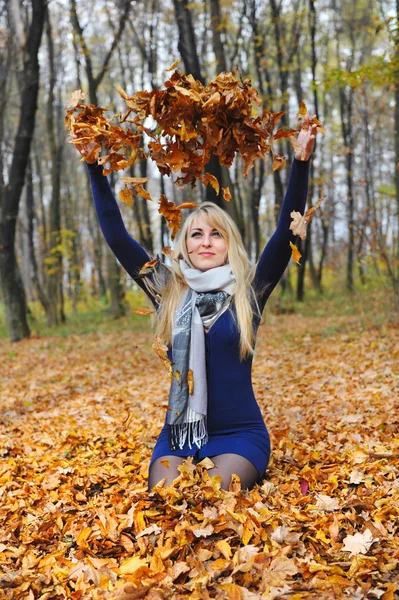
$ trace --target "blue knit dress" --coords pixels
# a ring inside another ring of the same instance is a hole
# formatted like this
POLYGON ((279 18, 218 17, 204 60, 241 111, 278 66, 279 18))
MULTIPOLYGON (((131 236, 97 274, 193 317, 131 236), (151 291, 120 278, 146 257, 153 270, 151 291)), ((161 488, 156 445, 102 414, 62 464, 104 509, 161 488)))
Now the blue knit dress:
MULTIPOLYGON (((172 455, 185 457, 192 456, 198 459, 228 453, 238 454, 246 458, 256 467, 260 479, 266 470, 270 455, 270 443, 269 436, 253 391, 251 378, 252 356, 241 362, 239 358, 239 335, 231 310, 226 310, 205 335, 208 400, 207 425, 209 440, 201 449, 186 446, 175 451, 170 451, 166 419, 155 446, 150 463, 161 456, 172 455)), ((259 306, 262 311, 268 298, 282 276, 291 256, 290 241, 294 242, 295 238, 289 228, 291 211, 305 212, 308 184, 309 161, 298 161, 294 159, 291 169, 289 181, 276 230, 260 256, 253 285, 258 295, 259 306)), ((107 179, 102 174, 102 166, 88 165, 94 201, 100 225, 106 241, 120 263, 141 288, 148 294, 141 280, 136 276, 144 263, 150 260, 149 254, 127 233, 120 211, 107 179)), ((254 329, 259 327, 259 319, 254 314, 254 329)), ((169 359, 173 359, 169 350, 169 359)))

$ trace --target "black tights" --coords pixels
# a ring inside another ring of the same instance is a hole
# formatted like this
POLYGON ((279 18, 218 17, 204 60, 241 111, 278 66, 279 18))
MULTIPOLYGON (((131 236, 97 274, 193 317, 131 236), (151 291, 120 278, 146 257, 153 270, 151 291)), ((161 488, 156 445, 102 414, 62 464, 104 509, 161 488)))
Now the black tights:
MULTIPOLYGON (((210 476, 219 475, 222 477, 221 488, 228 490, 232 474, 236 474, 240 479, 242 489, 251 489, 259 477, 256 467, 247 459, 237 454, 229 453, 210 457, 215 467, 208 470, 210 476)), ((152 464, 149 471, 148 485, 149 491, 160 481, 165 478, 165 485, 170 485, 174 479, 180 475, 180 473, 177 467, 188 457, 181 457, 173 455, 167 455, 158 458, 152 464), (161 463, 161 461, 168 461, 169 467, 161 463)))

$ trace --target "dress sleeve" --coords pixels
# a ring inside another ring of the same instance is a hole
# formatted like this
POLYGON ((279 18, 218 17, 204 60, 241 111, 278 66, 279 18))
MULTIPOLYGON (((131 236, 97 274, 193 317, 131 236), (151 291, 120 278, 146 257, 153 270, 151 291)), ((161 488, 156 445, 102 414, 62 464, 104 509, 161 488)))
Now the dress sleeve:
POLYGON ((277 227, 262 253, 257 265, 254 283, 254 287, 258 294, 258 302, 262 311, 268 298, 282 276, 289 262, 291 255, 290 241, 294 244, 296 237, 289 228, 291 221, 290 212, 297 211, 303 214, 305 209, 308 190, 309 167, 310 161, 301 161, 294 159, 291 169, 288 186, 283 202, 277 227))
POLYGON ((107 177, 103 176, 102 171, 102 167, 95 163, 88 165, 91 186, 95 207, 100 226, 105 239, 108 245, 120 263, 137 284, 142 288, 150 299, 155 304, 154 298, 145 287, 142 280, 138 278, 138 274, 141 268, 150 258, 148 254, 140 244, 130 236, 126 229, 116 200, 109 184, 107 177))

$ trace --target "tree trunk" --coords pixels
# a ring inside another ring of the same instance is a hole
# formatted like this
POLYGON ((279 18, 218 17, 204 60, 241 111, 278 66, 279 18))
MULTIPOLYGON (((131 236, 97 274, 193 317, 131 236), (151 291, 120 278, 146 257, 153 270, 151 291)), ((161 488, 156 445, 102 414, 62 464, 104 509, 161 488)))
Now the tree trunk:
MULTIPOLYGON (((302 268, 298 270, 297 286, 296 295, 298 301, 303 301, 305 294, 305 282, 306 266, 309 261, 310 273, 314 286, 318 287, 320 292, 319 281, 314 266, 312 250, 312 223, 310 223, 307 229, 307 235, 304 244, 299 245, 304 247, 302 263, 302 268)), ((309 26, 311 42, 311 64, 313 91, 314 112, 318 115, 318 101, 316 83, 316 70, 317 62, 315 38, 316 34, 316 13, 314 0, 309 0, 309 26)), ((312 159, 310 167, 310 177, 308 195, 308 208, 311 208, 313 204, 315 173, 314 162, 312 159)), ((301 250, 298 245, 298 249, 301 250)))
POLYGON ((395 112, 394 116, 395 126, 395 182, 397 214, 397 234, 396 275, 397 280, 399 280, 399 0, 396 0, 396 35, 395 46, 396 50, 395 54, 397 69, 396 68, 395 101, 395 112))
MULTIPOLYGON (((77 13, 76 0, 71 0, 71 21, 74 33, 84 54, 87 79, 89 90, 89 97, 92 104, 98 105, 97 90, 104 76, 108 69, 112 56, 116 49, 121 39, 125 26, 128 21, 129 13, 133 3, 129 0, 123 0, 119 22, 118 26, 115 30, 113 40, 100 69, 97 75, 94 75, 91 58, 91 54, 87 45, 77 13)), ((111 268, 110 256, 108 256, 109 248, 106 248, 107 261, 108 283, 110 289, 111 303, 111 312, 113 316, 122 316, 125 312, 123 301, 123 296, 120 291, 120 270, 112 254, 114 264, 111 268), (119 282, 116 281, 119 275, 119 282)), ((100 234, 98 225, 97 224, 95 237, 96 237, 95 243, 96 247, 94 252, 96 267, 100 269, 98 273, 99 279, 100 291, 101 295, 105 295, 106 291, 101 269, 101 256, 102 252, 100 234)))
MULTIPOLYGON (((197 51, 197 45, 188 0, 173 0, 175 9, 175 16, 178 27, 179 37, 178 48, 183 61, 186 73, 190 74, 196 79, 205 85, 205 81, 201 73, 200 63, 197 51)), ((207 171, 216 177, 221 184, 222 182, 222 175, 221 166, 216 156, 212 155, 207 167, 207 171)), ((223 201, 221 195, 217 195, 212 186, 208 185, 206 188, 206 200, 214 203, 223 208, 223 201)))
POLYGON ((47 108, 47 132, 49 140, 51 157, 51 179, 52 189, 49 210, 49 254, 46 259, 47 271, 46 275, 47 291, 49 302, 49 310, 47 314, 47 322, 49 326, 57 325, 65 319, 63 310, 62 275, 63 270, 61 228, 60 192, 61 184, 62 156, 64 143, 57 140, 54 121, 54 109, 59 112, 59 108, 56 104, 54 91, 56 83, 56 70, 54 56, 54 47, 49 13, 47 13, 46 35, 47 39, 50 75, 47 108))
POLYGON ((27 321, 27 308, 25 295, 15 255, 15 240, 16 224, 20 199, 24 184, 27 165, 34 131, 39 87, 39 65, 38 56, 46 13, 46 0, 32 0, 32 18, 25 48, 23 75, 23 87, 21 97, 21 107, 18 128, 15 140, 13 156, 9 173, 7 186, 0 191, 0 283, 3 291, 6 307, 6 318, 12 342, 31 335, 27 321))
POLYGON ((40 282, 38 274, 38 269, 34 244, 34 226, 33 228, 35 210, 34 209, 34 191, 32 177, 31 161, 29 161, 27 170, 26 183, 26 214, 28 227, 27 229, 28 249, 27 254, 29 259, 31 270, 31 280, 33 288, 46 314, 49 312, 49 302, 40 282))

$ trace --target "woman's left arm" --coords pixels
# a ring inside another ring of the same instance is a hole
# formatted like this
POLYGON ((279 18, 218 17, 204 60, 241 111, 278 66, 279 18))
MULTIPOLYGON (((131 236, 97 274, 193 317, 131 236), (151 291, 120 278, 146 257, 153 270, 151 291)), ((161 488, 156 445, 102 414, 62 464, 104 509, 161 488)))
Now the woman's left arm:
POLYGON ((297 151, 291 168, 288 186, 281 209, 276 230, 263 251, 258 262, 255 277, 255 289, 260 291, 259 304, 262 309, 268 297, 279 281, 289 262, 291 255, 290 240, 293 244, 296 238, 290 229, 291 217, 291 211, 297 211, 303 214, 305 210, 307 197, 310 159, 316 135, 316 126, 309 126, 309 116, 305 115, 304 125, 299 134, 297 140, 302 147, 297 151))

